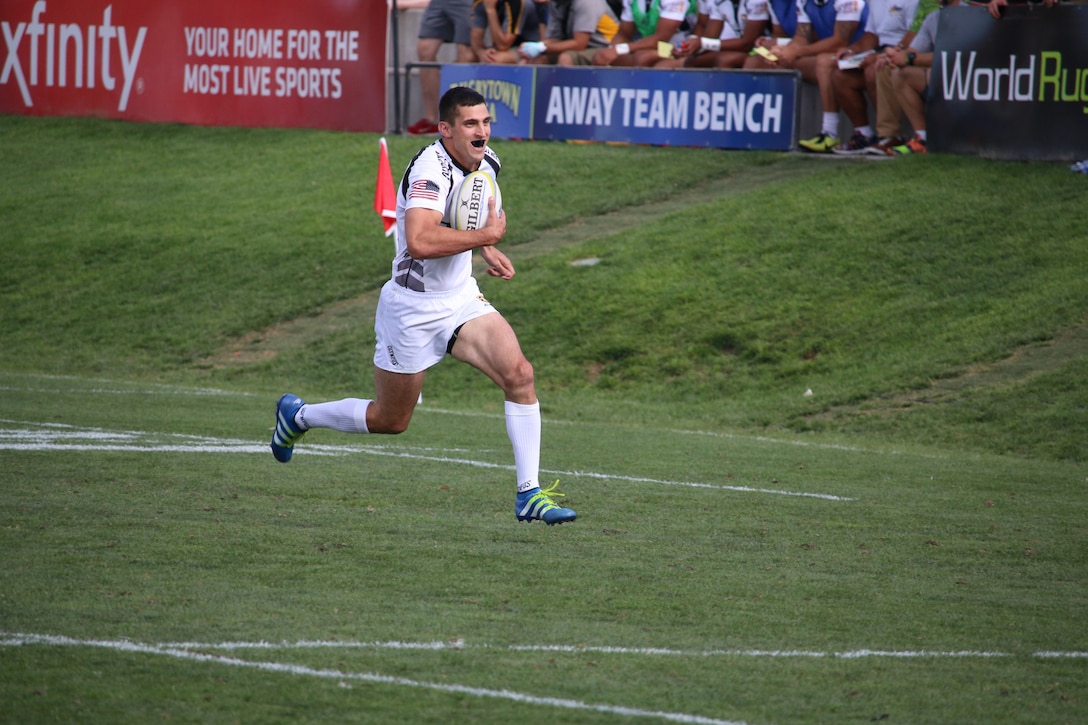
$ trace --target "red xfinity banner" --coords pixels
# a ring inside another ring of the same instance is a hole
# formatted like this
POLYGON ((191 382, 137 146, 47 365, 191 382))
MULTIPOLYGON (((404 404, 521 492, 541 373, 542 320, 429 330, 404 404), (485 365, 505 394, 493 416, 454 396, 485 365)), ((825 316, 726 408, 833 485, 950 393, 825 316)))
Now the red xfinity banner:
POLYGON ((178 122, 208 125, 300 127, 379 132, 385 129, 385 84, 386 0, 156 0, 4 0, 0 5, 3 65, 0 74, 0 112, 34 115, 89 115, 139 121, 178 122))

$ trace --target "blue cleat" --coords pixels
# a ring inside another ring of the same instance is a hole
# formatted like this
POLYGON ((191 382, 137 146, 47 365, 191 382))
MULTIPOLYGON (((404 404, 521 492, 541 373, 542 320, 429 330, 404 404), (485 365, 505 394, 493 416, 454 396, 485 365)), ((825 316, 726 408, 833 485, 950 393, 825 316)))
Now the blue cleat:
POLYGON ((284 463, 290 461, 293 451, 293 446, 306 431, 296 424, 294 418, 299 409, 304 405, 304 401, 292 394, 288 393, 279 398, 276 408, 276 423, 270 446, 275 459, 284 463))
POLYGON ((518 521, 530 522, 534 520, 542 520, 548 525, 555 525, 575 520, 576 514, 572 509, 559 507, 552 499, 552 495, 559 497, 566 495, 555 490, 558 485, 558 480, 548 488, 543 490, 538 487, 517 495, 515 506, 515 511, 518 521))

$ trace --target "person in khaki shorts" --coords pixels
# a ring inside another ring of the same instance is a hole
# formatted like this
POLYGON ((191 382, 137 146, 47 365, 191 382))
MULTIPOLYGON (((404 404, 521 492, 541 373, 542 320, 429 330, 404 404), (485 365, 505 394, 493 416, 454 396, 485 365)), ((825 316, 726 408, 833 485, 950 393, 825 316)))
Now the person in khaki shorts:
POLYGON ((520 55, 532 64, 556 64, 564 66, 591 65, 592 56, 600 49, 608 46, 619 28, 618 17, 607 0, 551 0, 548 4, 548 21, 545 39, 539 43, 522 43, 520 55))
MULTIPOLYGON (((925 98, 938 25, 938 12, 931 12, 926 16, 917 32, 905 48, 891 47, 886 50, 878 65, 876 81, 878 88, 876 102, 877 132, 882 139, 866 151, 879 156, 926 152, 925 98), (915 133, 914 137, 908 140, 899 137, 901 115, 905 115, 915 133)), ((941 0, 941 8, 959 5, 961 0, 941 0)))

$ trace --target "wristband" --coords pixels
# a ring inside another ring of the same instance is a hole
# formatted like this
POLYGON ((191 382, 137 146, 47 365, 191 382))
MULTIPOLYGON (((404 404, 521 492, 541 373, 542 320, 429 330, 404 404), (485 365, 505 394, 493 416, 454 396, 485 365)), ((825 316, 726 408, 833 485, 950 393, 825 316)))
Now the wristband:
POLYGON ((701 50, 708 52, 718 52, 721 48, 721 40, 717 38, 700 37, 701 50))
POLYGON ((630 53, 630 47, 628 43, 621 43, 614 46, 616 52, 618 56, 626 55, 630 53))

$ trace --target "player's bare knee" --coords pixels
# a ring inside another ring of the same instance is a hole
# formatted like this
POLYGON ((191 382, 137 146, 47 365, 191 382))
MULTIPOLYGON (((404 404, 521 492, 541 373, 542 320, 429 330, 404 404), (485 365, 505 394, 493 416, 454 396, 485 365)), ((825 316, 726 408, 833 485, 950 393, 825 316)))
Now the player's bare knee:
POLYGON ((405 432, 409 428, 410 419, 399 419, 388 421, 380 421, 370 428, 371 433, 395 435, 405 432))
POLYGON ((397 421, 392 424, 386 432, 392 435, 397 435, 403 433, 408 429, 410 421, 408 419, 403 421, 397 421))
POLYGON ((411 414, 390 416, 383 414, 379 414, 376 419, 372 420, 368 419, 368 429, 371 434, 383 434, 396 435, 405 432, 409 426, 411 419, 411 414))
POLYGON ((535 383, 533 366, 527 359, 522 358, 519 363, 510 370, 506 377, 504 386, 507 392, 519 392, 533 389, 535 383))

